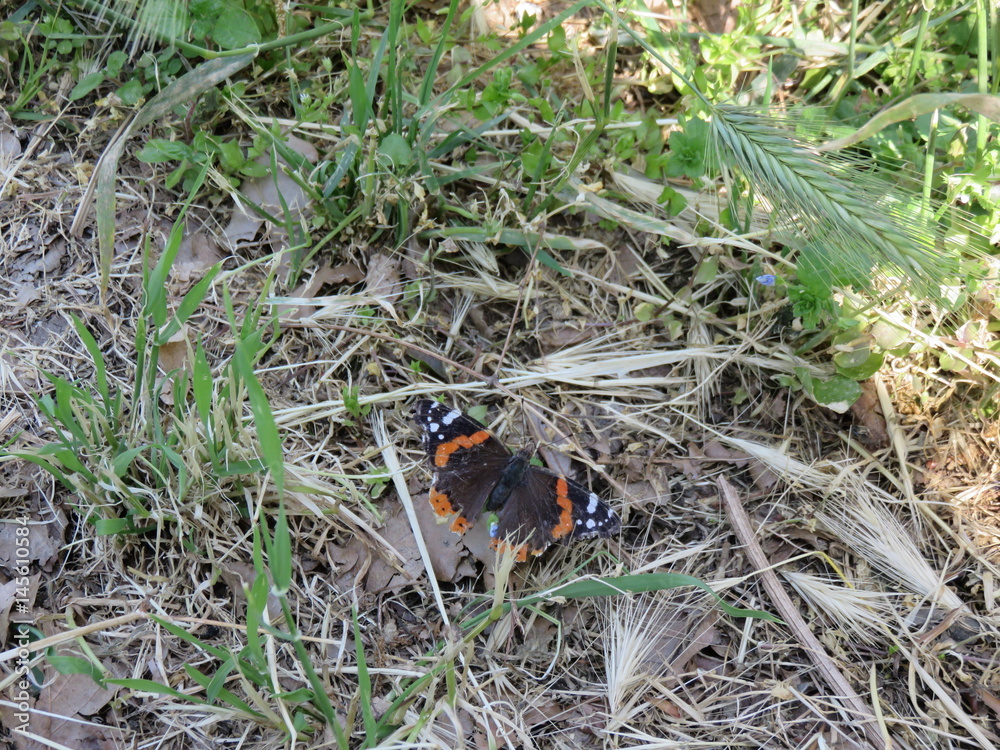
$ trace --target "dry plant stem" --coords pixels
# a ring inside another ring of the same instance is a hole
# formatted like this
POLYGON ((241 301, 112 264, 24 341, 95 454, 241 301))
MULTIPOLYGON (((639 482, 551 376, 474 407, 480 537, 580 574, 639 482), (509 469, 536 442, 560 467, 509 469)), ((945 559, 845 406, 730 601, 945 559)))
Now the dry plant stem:
MULTIPOLYGON (((47 637, 31 643, 30 651, 39 652, 49 648, 96 632, 113 629, 138 619, 144 619, 150 616, 143 606, 142 609, 108 620, 93 623, 47 637)), ((17 647, 0 653, 0 664, 16 658, 22 647, 17 647)))
POLYGON ((789 626, 797 639, 831 689, 837 693, 848 711, 852 714, 851 721, 862 725, 871 747, 887 750, 891 747, 905 747, 900 742, 891 740, 884 724, 880 724, 871 709, 861 698, 826 654, 825 648, 812 633, 787 594, 757 541, 748 516, 733 486, 724 478, 720 476, 718 484, 730 521, 752 564, 759 574, 767 592, 777 609, 779 615, 789 626))
POLYGON ((474 379, 496 387, 513 398, 517 397, 514 393, 498 382, 496 376, 488 376, 453 360, 443 357, 438 353, 424 347, 404 341, 392 336, 346 326, 331 324, 323 327, 361 336, 374 338, 401 345, 407 348, 446 363, 466 373, 474 379))

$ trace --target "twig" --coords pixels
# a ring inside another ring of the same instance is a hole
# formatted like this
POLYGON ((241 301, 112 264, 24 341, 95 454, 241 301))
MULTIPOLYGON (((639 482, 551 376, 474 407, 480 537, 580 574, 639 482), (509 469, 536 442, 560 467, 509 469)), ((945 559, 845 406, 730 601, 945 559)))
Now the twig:
POLYGON ((719 477, 718 484, 730 521, 752 564, 760 576, 765 589, 779 613, 827 683, 847 711, 851 714, 849 718, 852 724, 860 724, 872 748, 887 750, 896 747, 906 747, 898 739, 890 738, 887 727, 878 720, 871 709, 853 688, 827 654, 823 646, 811 631, 779 581, 757 540, 749 518, 733 486, 725 478, 719 477))

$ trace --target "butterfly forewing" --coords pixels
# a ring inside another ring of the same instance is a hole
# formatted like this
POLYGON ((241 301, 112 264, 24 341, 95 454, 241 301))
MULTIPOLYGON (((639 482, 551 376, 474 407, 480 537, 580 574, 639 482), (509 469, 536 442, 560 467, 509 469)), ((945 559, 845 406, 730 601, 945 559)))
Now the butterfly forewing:
POLYGON ((416 403, 413 417, 421 429, 423 447, 427 454, 433 475, 430 499, 434 512, 443 517, 455 517, 451 527, 458 532, 464 531, 472 526, 482 512, 488 498, 511 458, 511 453, 501 442, 491 435, 485 426, 457 410, 435 401, 423 400, 416 403))

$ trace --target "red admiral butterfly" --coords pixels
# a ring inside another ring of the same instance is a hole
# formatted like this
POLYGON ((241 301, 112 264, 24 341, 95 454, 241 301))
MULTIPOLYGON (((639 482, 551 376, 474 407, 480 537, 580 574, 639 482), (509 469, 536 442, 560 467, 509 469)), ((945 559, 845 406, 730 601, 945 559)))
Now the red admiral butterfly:
POLYGON ((501 552, 508 546, 504 540, 513 539, 517 545, 517 561, 524 561, 529 553, 539 555, 553 542, 593 537, 608 537, 620 530, 620 522, 614 511, 585 486, 564 476, 529 464, 534 451, 522 450, 513 454, 480 423, 459 411, 432 400, 420 400, 415 405, 413 416, 421 432, 423 448, 427 453, 434 474, 429 499, 436 515, 453 518, 450 528, 457 533, 465 533, 483 511, 491 514, 490 534, 494 548, 501 552))

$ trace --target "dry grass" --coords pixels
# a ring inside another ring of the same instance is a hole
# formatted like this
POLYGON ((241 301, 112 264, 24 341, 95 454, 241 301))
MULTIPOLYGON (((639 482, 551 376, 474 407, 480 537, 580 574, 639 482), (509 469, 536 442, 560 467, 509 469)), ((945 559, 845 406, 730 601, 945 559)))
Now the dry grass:
MULTIPOLYGON (((213 436, 180 387, 133 407, 142 413, 122 432, 139 447, 150 424, 162 424, 187 472, 158 487, 153 470, 117 476, 111 447, 95 444, 86 457, 106 478, 70 493, 33 464, 8 460, 0 465, 5 525, 0 526, 0 625, 27 618, 54 649, 99 663, 110 677, 155 680, 177 691, 171 696, 131 688, 79 698, 84 688, 36 658, 47 682, 38 701, 82 719, 83 727, 40 722, 32 730, 65 746, 237 747, 336 746, 337 736, 311 713, 312 736, 293 720, 314 669, 354 747, 874 747, 992 747, 997 740, 996 595, 996 429, 967 416, 989 379, 982 372, 934 373, 913 386, 927 359, 897 360, 875 377, 887 442, 861 445, 851 435, 853 415, 837 415, 777 383, 801 366, 821 375, 825 366, 797 357, 775 323, 776 303, 758 297, 735 260, 702 286, 691 281, 710 254, 737 260, 755 241, 715 227, 710 238, 695 235, 692 215, 670 225, 665 245, 654 214, 641 223, 640 184, 632 180, 637 206, 617 206, 618 227, 609 230, 566 208, 531 226, 509 202, 482 206, 482 224, 530 233, 543 228, 571 245, 556 254, 565 276, 518 250, 500 256, 492 242, 412 236, 399 248, 370 244, 381 216, 365 216, 306 266, 306 276, 352 267, 357 281, 333 276, 319 289, 284 284, 287 261, 262 238, 225 249, 225 271, 179 335, 178 369, 190 369, 201 341, 217 385, 213 436), (427 480, 407 406, 426 394, 466 407, 487 404, 490 424, 510 445, 537 442, 546 461, 587 481, 623 516, 623 531, 616 539, 556 547, 525 566, 494 558, 472 531, 464 541, 434 525, 426 501, 427 480), (204 459, 203 445, 215 435, 233 462, 263 455, 258 418, 242 385, 221 396, 239 333, 226 314, 230 304, 240 324, 263 304, 262 330, 274 339, 254 366, 281 435, 292 560, 286 611, 276 590, 254 590, 263 559, 277 555, 254 535, 277 524, 279 493, 271 472, 226 475, 204 459), (668 572, 700 577, 732 605, 770 611, 785 622, 730 617, 702 591, 686 588, 602 597, 557 597, 502 607, 556 587, 594 577, 668 572), (287 631, 291 614, 309 658, 260 630, 266 691, 234 669, 219 679, 248 709, 203 700, 209 692, 184 666, 219 675, 223 653, 245 654, 255 597, 261 598, 261 618, 287 631), (20 517, 31 522, 30 617, 9 613, 10 547, 20 517), (145 507, 146 534, 98 535, 88 517, 122 514, 126 496, 145 507), (736 485, 742 511, 723 502, 722 480, 736 485), (163 622, 192 633, 217 653, 167 630, 163 622), (345 401, 344 388, 356 389, 362 417, 345 401), (370 720, 386 720, 383 736, 368 734, 370 720), (802 639, 793 618, 813 634, 817 645, 802 639), (387 714, 403 690, 419 688, 387 714)), ((97 162, 113 133, 110 129, 83 140, 56 138, 51 149, 6 166, 15 190, 0 221, 2 438, 25 450, 57 438, 30 396, 53 392, 41 370, 90 387, 97 373, 68 316, 81 317, 105 356, 110 389, 129 396, 135 385, 144 246, 160 254, 177 207, 158 186, 164 173, 125 156, 120 164, 114 253, 105 307, 92 225, 79 237, 68 231, 87 184, 76 171, 97 162)), ((231 205, 193 206, 189 225, 219 238, 231 205)), ((471 204, 500 183, 483 176, 456 187, 471 204)), ((165 283, 172 310, 205 269, 165 283)), ((339 137, 333 130, 302 126, 294 134, 307 140, 339 137)), ((8 639, 0 657, 9 672, 17 658, 8 639)), ((516 131, 487 134, 502 151, 516 131)), ((381 185, 383 200, 415 187, 381 185)), ((428 217, 421 231, 443 228, 428 217)))

